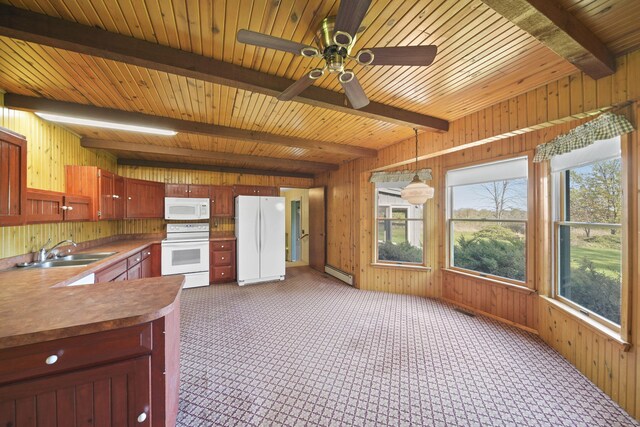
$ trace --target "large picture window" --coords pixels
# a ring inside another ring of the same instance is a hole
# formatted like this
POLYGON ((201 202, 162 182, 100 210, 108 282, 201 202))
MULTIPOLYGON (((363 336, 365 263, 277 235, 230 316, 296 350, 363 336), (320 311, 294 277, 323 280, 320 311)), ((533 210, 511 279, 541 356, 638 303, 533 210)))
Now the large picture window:
POLYGON ((526 282, 527 212, 527 180, 528 162, 527 158, 519 158, 460 169, 452 170, 447 173, 448 216, 449 232, 449 267, 463 270, 484 276, 493 276, 520 282, 526 282))
POLYGON ((557 252, 556 261, 556 297, 576 306, 581 311, 615 329, 619 329, 621 319, 622 241, 621 219, 622 215, 622 181, 620 137, 609 140, 599 141, 587 147, 554 157, 551 161, 554 184, 554 226, 557 252))
POLYGON ((401 183, 395 183, 393 188, 382 185, 376 186, 376 199, 377 203, 376 216, 377 236, 376 261, 383 263, 410 263, 423 265, 424 261, 424 206, 411 205, 400 197, 400 193, 403 187, 401 183))

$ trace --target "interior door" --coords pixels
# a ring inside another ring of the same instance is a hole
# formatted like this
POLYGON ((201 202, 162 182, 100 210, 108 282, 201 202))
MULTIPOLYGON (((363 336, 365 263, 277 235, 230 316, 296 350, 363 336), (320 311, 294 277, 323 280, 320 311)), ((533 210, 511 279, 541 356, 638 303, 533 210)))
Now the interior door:
POLYGON ((326 212, 325 187, 309 188, 309 266, 319 271, 324 272, 324 268, 326 263, 326 212))
POLYGON ((237 255, 238 281, 250 280, 260 278, 260 227, 260 197, 237 196, 236 201, 236 220, 235 224, 237 241, 237 255))
POLYGON ((260 226, 261 257, 260 268, 260 277, 264 278, 268 277, 285 276, 285 197, 260 197, 260 207, 261 211, 260 226))

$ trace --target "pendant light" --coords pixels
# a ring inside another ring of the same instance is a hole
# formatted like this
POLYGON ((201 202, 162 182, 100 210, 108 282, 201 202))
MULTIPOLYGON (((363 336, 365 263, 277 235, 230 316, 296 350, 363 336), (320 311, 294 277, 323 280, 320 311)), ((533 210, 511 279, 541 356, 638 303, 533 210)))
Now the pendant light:
POLYGON ((416 166, 416 173, 411 183, 406 186, 401 192, 401 198, 414 205, 421 205, 434 196, 434 188, 421 181, 418 175, 418 136, 417 129, 414 128, 415 136, 416 166))

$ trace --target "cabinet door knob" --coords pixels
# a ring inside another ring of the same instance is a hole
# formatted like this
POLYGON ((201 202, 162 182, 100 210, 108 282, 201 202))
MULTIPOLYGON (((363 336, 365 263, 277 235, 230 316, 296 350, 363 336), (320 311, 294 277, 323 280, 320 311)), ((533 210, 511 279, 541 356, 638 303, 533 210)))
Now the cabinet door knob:
POLYGON ((135 262, 136 260, 136 262, 140 261, 140 258, 136 258, 135 262))
POLYGON ((223 277, 225 273, 221 273, 221 274, 223 277))
POLYGON ((68 210, 68 207, 66 206, 62 206, 62 210, 68 210))
POLYGON ((132 200, 132 197, 128 197, 128 200, 132 200))
POLYGON ((50 355, 50 356, 46 358, 45 362, 47 365, 51 365, 55 364, 58 360, 58 356, 56 355, 50 355))
POLYGON ((221 248, 224 248, 224 245, 221 245, 221 248))
POLYGON ((147 255, 151 255, 151 252, 147 252, 147 255))
POLYGON ((222 257, 220 258, 223 260, 226 258, 222 257))
POLYGON ((143 423, 147 418, 147 416, 146 412, 142 412, 137 418, 137 420, 139 423, 143 423))
POLYGON ((68 208, 69 211, 73 210, 73 208, 74 207, 70 206, 68 208))

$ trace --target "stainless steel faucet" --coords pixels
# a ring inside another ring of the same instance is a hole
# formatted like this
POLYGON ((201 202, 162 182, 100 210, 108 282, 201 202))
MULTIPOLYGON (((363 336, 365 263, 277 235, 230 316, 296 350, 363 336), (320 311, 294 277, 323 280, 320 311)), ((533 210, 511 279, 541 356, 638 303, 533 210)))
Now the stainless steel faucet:
POLYGON ((48 250, 46 249, 47 245, 52 241, 50 237, 48 240, 38 252, 38 262, 42 263, 46 261, 50 256, 55 251, 57 247, 65 243, 69 243, 76 247, 78 246, 73 240, 69 239, 61 241, 56 244, 48 250))

